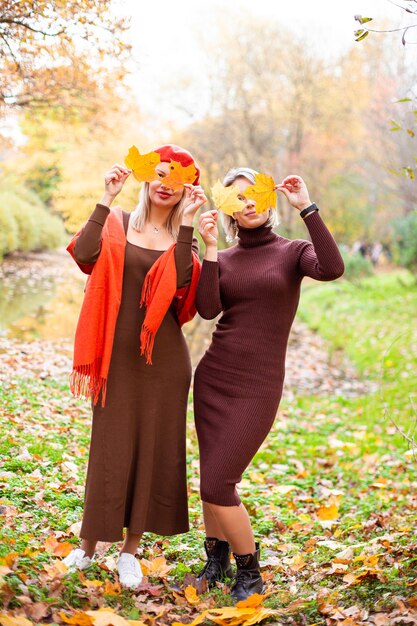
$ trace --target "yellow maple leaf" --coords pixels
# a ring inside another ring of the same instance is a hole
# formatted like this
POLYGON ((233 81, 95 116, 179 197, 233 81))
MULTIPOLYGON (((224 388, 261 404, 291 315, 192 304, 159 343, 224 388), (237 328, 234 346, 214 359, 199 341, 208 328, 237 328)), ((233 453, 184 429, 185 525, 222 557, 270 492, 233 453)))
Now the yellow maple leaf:
POLYGON ((275 209, 277 200, 277 194, 274 188, 275 187, 275 183, 272 177, 266 175, 258 172, 255 176, 255 184, 247 187, 244 192, 245 197, 253 200, 256 202, 255 209, 257 213, 262 213, 270 209, 270 208, 275 209))
POLYGON ((321 521, 334 520, 339 517, 339 509, 338 504, 335 500, 327 505, 323 505, 318 508, 316 512, 317 516, 321 521))
POLYGON ((136 146, 131 146, 128 153, 125 158, 124 161, 127 167, 132 170, 133 176, 140 182, 151 182, 159 177, 158 176, 155 170, 156 166, 160 163, 160 154, 155 152, 151 152, 141 155, 136 146))
POLYGON ((143 558, 140 562, 142 571, 145 576, 161 577, 162 578, 166 577, 166 576, 172 568, 172 566, 168 565, 165 558, 162 556, 160 556, 150 561, 143 558))
POLYGON ((217 208, 226 214, 232 216, 236 212, 242 211, 245 205, 238 197, 240 193, 239 189, 234 185, 228 187, 224 187, 219 179, 211 189, 213 201, 217 208))
POLYGON ((301 570, 305 567, 307 566, 307 564, 304 559, 302 554, 298 553, 292 557, 288 560, 288 565, 290 569, 294 572, 297 572, 301 570))
POLYGON ((197 171, 194 165, 184 166, 180 163, 172 160, 171 159, 169 167, 170 172, 167 176, 161 177, 161 182, 166 186, 171 188, 175 190, 179 189, 185 185, 183 184, 192 184, 196 177, 197 171))

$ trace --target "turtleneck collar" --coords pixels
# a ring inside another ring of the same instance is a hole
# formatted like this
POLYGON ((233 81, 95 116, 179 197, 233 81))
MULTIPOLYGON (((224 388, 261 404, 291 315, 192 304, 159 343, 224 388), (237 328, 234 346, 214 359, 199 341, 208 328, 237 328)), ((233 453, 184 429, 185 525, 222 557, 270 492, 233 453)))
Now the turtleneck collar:
POLYGON ((277 238, 277 236, 272 230, 272 226, 264 224, 255 228, 249 228, 239 227, 238 230, 239 245, 246 248, 256 247, 270 242, 277 238))

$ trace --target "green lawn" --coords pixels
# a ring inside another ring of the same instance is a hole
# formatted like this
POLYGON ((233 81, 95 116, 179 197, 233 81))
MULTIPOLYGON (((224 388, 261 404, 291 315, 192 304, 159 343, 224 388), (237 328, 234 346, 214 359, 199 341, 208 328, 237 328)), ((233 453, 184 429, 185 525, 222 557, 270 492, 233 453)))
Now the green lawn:
MULTIPOLYGON (((415 391, 417 339, 415 328, 417 290, 406 272, 374 276, 355 286, 344 281, 305 286, 300 307, 301 317, 330 341, 330 358, 337 358, 343 349, 363 375, 377 383, 377 392, 359 398, 298 396, 296 401, 283 401, 273 430, 245 476, 239 491, 253 518, 257 536, 261 540, 264 577, 272 592, 263 604, 279 611, 280 624, 325 624, 327 619, 352 619, 345 624, 370 624, 368 613, 397 611, 400 602, 404 616, 417 605, 417 544, 415 532, 417 517, 417 462, 390 419, 405 429, 416 420, 410 397, 415 391)), ((187 621, 205 609, 231 604, 223 587, 200 597, 201 603, 193 605, 184 597, 183 576, 194 573, 201 567, 203 532, 199 499, 197 449, 190 406, 188 439, 191 533, 170 539, 146 535, 141 556, 151 562, 163 555, 171 571, 157 570, 139 595, 119 590, 112 569, 118 546, 111 546, 87 574, 65 576, 59 568, 60 543, 77 543, 75 522, 80 521, 90 422, 88 404, 70 398, 65 380, 34 377, 28 369, 9 372, 1 388, 2 423, 1 450, 2 527, 0 548, 3 604, 9 614, 24 614, 34 623, 61 623, 77 612, 109 605, 121 616, 153 626, 159 610, 158 624, 187 621)))

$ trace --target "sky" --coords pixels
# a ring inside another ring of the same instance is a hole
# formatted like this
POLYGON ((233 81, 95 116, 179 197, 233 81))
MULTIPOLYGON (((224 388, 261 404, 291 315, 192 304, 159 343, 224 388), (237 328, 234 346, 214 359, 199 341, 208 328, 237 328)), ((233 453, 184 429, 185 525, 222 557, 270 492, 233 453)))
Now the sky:
MULTIPOLYGON (((392 28, 411 21, 409 16, 388 0, 169 0, 120 0, 122 12, 131 16, 130 41, 133 45, 134 69, 130 82, 147 117, 171 117, 173 121, 181 123, 181 114, 163 97, 168 83, 175 83, 176 77, 187 76, 195 77, 196 90, 204 75, 205 56, 210 52, 203 52, 199 42, 202 37, 209 38, 211 30, 222 14, 229 20, 242 13, 250 14, 271 20, 292 30, 298 35, 306 37, 318 54, 328 59, 343 53, 351 46, 365 44, 355 43, 353 32, 361 26, 354 19, 355 14, 374 18, 373 28, 381 27, 381 20, 386 19, 392 28)), ((377 36, 396 37, 401 50, 401 32, 377 36)), ((405 53, 410 55, 410 47, 417 56, 417 46, 410 46, 405 53)), ((196 109, 200 105, 196 97, 196 109)))

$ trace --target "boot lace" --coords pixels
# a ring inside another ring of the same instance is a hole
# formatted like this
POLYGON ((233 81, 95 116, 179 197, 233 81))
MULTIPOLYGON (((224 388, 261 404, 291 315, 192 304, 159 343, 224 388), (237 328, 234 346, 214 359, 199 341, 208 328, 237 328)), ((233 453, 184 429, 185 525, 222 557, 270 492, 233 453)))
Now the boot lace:
POLYGON ((222 572, 222 568, 217 559, 213 556, 208 556, 207 560, 204 566, 198 575, 200 577, 204 575, 208 578, 212 578, 214 577, 221 576, 222 572))

